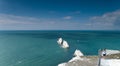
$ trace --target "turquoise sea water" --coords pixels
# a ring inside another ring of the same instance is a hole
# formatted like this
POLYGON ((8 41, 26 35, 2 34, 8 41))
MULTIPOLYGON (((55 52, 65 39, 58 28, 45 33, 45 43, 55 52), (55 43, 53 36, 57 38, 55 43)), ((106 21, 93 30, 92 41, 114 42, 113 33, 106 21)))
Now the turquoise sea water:
POLYGON ((64 62, 65 62, 71 59, 73 54, 75 50, 75 49, 79 49, 86 55, 97 55, 97 53, 98 49, 102 48, 115 49, 120 50, 120 31, 0 31, 0 66, 57 66, 57 64, 64 62), (56 42, 59 37, 61 37, 69 43, 70 47, 68 50, 66 50, 60 47, 56 42))

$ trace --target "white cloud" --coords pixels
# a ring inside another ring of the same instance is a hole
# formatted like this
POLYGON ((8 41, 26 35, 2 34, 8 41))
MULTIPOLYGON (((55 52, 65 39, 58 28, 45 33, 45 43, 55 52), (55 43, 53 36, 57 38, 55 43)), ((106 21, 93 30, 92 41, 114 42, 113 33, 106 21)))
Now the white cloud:
POLYGON ((11 24, 33 24, 34 22, 32 21, 37 21, 35 22, 39 21, 41 21, 35 18, 29 17, 16 16, 14 15, 0 14, 0 25, 11 24))
MULTIPOLYGON (((37 29, 41 28, 39 29, 41 29, 45 27, 48 23, 45 23, 45 21, 51 21, 47 19, 48 20, 46 20, 42 18, 26 17, 24 16, 20 16, 5 14, 0 14, 0 30, 10 30, 8 29, 13 30, 15 29, 16 31, 17 29, 20 30, 29 29, 27 30, 32 29, 30 30, 34 29, 32 30, 37 29)), ((51 24, 51 23, 50 22, 50 24, 51 24)))
POLYGON ((3 29, 1 30, 8 29, 6 30, 10 29, 15 30, 13 29, 22 30, 35 30, 33 29, 38 30, 109 30, 120 29, 119 26, 120 28, 120 10, 119 10, 112 12, 103 14, 102 16, 95 16, 90 18, 90 22, 88 19, 88 22, 79 22, 82 20, 69 20, 73 18, 72 16, 66 16, 62 18, 64 19, 57 18, 53 19, 47 18, 39 18, 29 17, 19 16, 4 14, 0 14, 0 30, 3 29))
POLYGON ((72 19, 72 16, 66 16, 64 17, 62 18, 64 19, 68 19, 66 20, 72 19))
POLYGON ((118 28, 120 25, 120 10, 117 10, 117 11, 106 13, 101 16, 95 16, 91 18, 90 17, 91 23, 92 25, 97 27, 100 26, 101 26, 101 29, 107 28, 108 29, 118 29, 118 28))
MULTIPOLYGON (((52 30, 56 29, 54 30, 61 29, 59 30, 72 29, 78 29, 78 27, 80 24, 76 22, 75 23, 73 22, 68 21, 61 19, 51 19, 43 18, 45 19, 41 18, 37 18, 29 17, 19 16, 4 14, 0 14, 0 30, 35 30, 33 29, 38 30, 52 30)), ((71 19, 71 16, 67 16, 67 17, 64 18, 66 19, 71 19)))
POLYGON ((74 12, 71 13, 73 14, 80 14, 82 12, 78 11, 74 11, 74 12))

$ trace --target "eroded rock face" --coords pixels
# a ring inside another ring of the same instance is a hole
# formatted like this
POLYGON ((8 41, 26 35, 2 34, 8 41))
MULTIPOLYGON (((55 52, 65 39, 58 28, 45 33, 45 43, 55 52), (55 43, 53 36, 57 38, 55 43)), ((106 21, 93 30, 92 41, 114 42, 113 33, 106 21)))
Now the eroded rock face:
POLYGON ((96 66, 97 64, 98 63, 94 60, 88 59, 90 60, 81 60, 73 62, 68 63, 64 66, 96 66))
POLYGON ((120 59, 120 53, 116 54, 107 55, 106 58, 107 59, 120 59))
MULTIPOLYGON (((60 64, 58 66, 98 66, 98 63, 102 66, 115 66, 115 64, 118 64, 116 65, 117 66, 117 65, 120 65, 120 51, 119 50, 110 50, 108 49, 106 50, 106 52, 107 53, 106 56, 83 56, 83 55, 82 56, 80 55, 80 56, 78 55, 74 57, 69 62, 60 64), (99 63, 99 61, 101 62, 99 63), (113 62, 114 62, 114 63, 113 62), (112 65, 113 64, 113 65, 112 65)), ((80 53, 80 52, 79 52, 80 53)), ((82 53, 82 52, 81 52, 82 53)))
MULTIPOLYGON (((98 66, 98 56, 82 56, 81 58, 84 60, 78 60, 70 62, 65 63, 64 66, 98 66)), ((116 53, 118 54, 114 54, 108 55, 102 58, 102 59, 106 60, 106 58, 108 62, 108 60, 113 61, 110 59, 118 59, 120 62, 120 53, 116 53)), ((63 66, 62 64, 61 66, 63 66)))

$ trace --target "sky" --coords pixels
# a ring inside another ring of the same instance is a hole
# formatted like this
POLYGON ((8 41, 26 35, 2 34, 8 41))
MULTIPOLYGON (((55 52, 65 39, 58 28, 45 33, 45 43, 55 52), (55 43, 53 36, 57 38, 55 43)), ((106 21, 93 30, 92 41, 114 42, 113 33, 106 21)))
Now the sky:
POLYGON ((0 0, 0 30, 120 30, 120 0, 0 0))

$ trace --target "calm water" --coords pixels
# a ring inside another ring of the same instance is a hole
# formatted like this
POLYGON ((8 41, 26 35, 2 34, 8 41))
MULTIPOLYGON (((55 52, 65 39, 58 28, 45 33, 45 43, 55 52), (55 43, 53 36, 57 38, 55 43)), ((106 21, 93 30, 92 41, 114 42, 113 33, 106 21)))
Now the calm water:
POLYGON ((72 54, 74 53, 75 49, 79 49, 86 55, 97 55, 97 53, 98 49, 103 48, 113 49, 117 49, 120 50, 120 31, 0 31, 0 66, 57 66, 57 64, 68 61, 69 60, 72 58, 72 54), (69 45, 70 45, 70 49, 68 50, 66 50, 60 47, 59 46, 56 41, 60 37, 61 37, 67 41, 68 41, 69 45))

